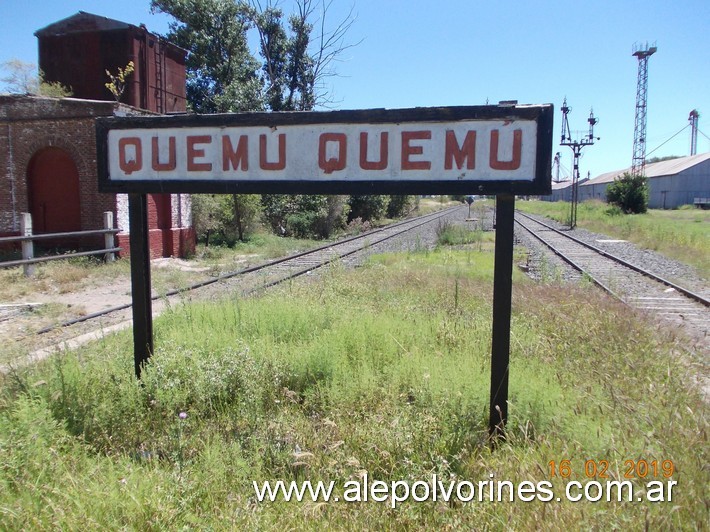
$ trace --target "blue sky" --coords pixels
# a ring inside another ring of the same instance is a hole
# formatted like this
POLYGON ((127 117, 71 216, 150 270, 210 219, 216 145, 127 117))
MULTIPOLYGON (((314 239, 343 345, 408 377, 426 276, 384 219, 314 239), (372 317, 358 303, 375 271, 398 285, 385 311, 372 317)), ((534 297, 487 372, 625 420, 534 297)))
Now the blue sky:
MULTIPOLYGON (((424 106, 477 105, 516 98, 520 103, 551 103, 555 105, 554 151, 561 151, 565 168, 572 168, 570 148, 559 146, 562 100, 566 96, 572 109, 570 123, 572 130, 586 130, 590 107, 600 120, 595 132, 602 140, 584 150, 580 168, 584 177, 627 167, 631 164, 638 62, 631 52, 635 42, 657 42, 658 52, 649 59, 647 156, 689 155, 689 128, 668 141, 688 124, 688 114, 693 108, 700 111, 698 152, 710 152, 710 106, 710 4, 707 0, 646 1, 622 0, 587 2, 538 1, 412 0, 333 0, 328 19, 337 22, 352 8, 356 19, 347 36, 350 43, 362 42, 347 51, 337 66, 339 76, 330 79, 331 90, 338 109, 394 108, 424 106)), ((166 33, 169 17, 151 14, 148 0, 0 0, 0 63, 14 58, 37 63, 36 30, 82 10, 135 24, 144 23, 153 32, 166 33)), ((288 10, 292 0, 282 0, 283 7, 288 10)))

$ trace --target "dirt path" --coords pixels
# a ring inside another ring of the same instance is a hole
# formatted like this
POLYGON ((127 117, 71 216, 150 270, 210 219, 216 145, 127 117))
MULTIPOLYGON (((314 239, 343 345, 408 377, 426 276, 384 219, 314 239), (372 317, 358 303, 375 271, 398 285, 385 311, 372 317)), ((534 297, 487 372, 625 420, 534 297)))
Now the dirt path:
MULTIPOLYGON (((41 281, 29 285, 27 293, 10 301, 0 299, 0 370, 7 370, 10 364, 18 364, 20 360, 31 362, 42 358, 59 348, 71 348, 114 331, 131 325, 131 308, 113 314, 90 324, 79 324, 38 335, 38 331, 56 324, 77 319, 115 307, 131 304, 131 282, 129 273, 118 273, 107 278, 103 275, 96 278, 90 274, 77 288, 58 287, 41 281)), ((182 272, 180 281, 190 283, 210 278, 206 273, 208 269, 183 260, 170 258, 151 261, 151 270, 160 276, 163 272, 182 272)), ((159 300, 154 302, 154 312, 158 315, 164 304, 159 300)), ((178 288, 170 285, 166 288, 178 288)), ((159 295, 154 289, 153 295, 159 295)))

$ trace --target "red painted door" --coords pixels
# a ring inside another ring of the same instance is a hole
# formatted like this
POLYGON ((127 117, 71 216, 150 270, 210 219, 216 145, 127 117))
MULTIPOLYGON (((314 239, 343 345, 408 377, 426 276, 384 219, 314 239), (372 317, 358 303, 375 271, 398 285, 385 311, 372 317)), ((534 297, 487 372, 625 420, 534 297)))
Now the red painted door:
POLYGON ((36 153, 31 160, 28 169, 28 184, 29 206, 33 221, 33 232, 38 233, 49 233, 81 230, 79 179, 77 167, 70 155, 60 148, 48 147, 36 153))

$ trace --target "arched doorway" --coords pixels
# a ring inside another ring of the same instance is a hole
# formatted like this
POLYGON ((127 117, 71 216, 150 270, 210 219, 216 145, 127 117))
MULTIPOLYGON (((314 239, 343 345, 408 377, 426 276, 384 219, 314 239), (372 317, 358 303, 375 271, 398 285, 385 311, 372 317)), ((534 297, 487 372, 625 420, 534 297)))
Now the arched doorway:
POLYGON ((54 147, 48 147, 42 149, 35 154, 30 161, 27 172, 29 209, 33 220, 33 233, 49 233, 81 230, 80 192, 79 187, 79 176, 77 168, 71 156, 64 150, 54 147))

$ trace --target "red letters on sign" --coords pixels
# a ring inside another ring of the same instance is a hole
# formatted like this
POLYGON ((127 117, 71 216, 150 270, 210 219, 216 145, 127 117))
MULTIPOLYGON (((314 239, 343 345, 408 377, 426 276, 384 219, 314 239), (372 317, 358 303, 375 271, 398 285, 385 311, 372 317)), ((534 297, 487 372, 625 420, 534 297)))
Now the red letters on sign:
MULTIPOLYGON (((198 135, 172 130, 162 133, 152 131, 144 136, 128 136, 117 139, 117 157, 111 160, 125 176, 142 174, 161 179, 217 171, 227 176, 236 174, 260 176, 265 172, 284 171, 304 173, 304 176, 341 172, 344 177, 365 180, 385 175, 394 179, 410 171, 446 173, 447 178, 474 179, 481 173, 517 171, 523 166, 523 127, 493 127, 482 129, 462 124, 446 127, 424 124, 408 127, 426 127, 430 129, 403 130, 407 125, 393 124, 391 128, 378 124, 369 127, 340 129, 331 124, 332 131, 292 131, 286 128, 261 134, 246 129, 222 128, 208 135, 203 129, 198 135), (392 135, 400 135, 401 147, 393 140, 394 151, 401 151, 391 161, 389 149, 392 135), (258 138, 258 168, 249 165, 249 157, 256 157, 254 144, 258 138), (287 160, 287 138, 292 137, 290 159, 287 160), (488 137, 490 131, 490 145, 480 139, 481 135, 488 137), (150 153, 143 154, 143 141, 150 153)), ((410 173, 406 179, 423 179, 410 173)))
POLYGON ((228 171, 230 166, 235 170, 241 165, 241 169, 244 171, 248 171, 248 135, 240 135, 236 151, 233 146, 230 137, 225 134, 222 138, 222 163, 223 171, 228 171))
POLYGON ((275 162, 269 162, 267 159, 267 135, 261 133, 260 138, 260 168, 264 170, 283 170, 286 165, 286 134, 278 134, 278 160, 275 162))
POLYGON ((341 133, 322 133, 319 138, 318 161, 319 166, 326 174, 345 169, 347 161, 347 138, 345 134, 341 133), (338 156, 326 159, 326 149, 328 141, 338 143, 338 156))
POLYGON ((134 172, 142 170, 142 146, 141 139, 137 137, 127 137, 125 138, 120 138, 118 142, 119 158, 119 167, 127 176, 134 172), (129 158, 127 152, 127 146, 133 146, 134 150, 134 158, 129 158))
POLYGON ((422 131, 403 131, 401 134, 402 143, 401 158, 401 166, 402 170, 429 170, 431 167, 431 161, 414 161, 410 160, 410 156, 423 154, 423 146, 409 144, 413 140, 426 140, 431 139, 431 131, 424 130, 422 131))
POLYGON ((498 160, 499 139, 499 130, 495 129, 491 131, 491 138, 490 157, 489 162, 491 169, 498 170, 515 170, 520 168, 522 147, 522 130, 518 129, 514 130, 513 137, 513 153, 511 161, 502 161, 498 160))
POLYGON ((187 146, 187 171, 212 171, 212 163, 199 163, 194 160, 205 156, 205 150, 196 148, 196 145, 201 144, 210 144, 212 141, 212 137, 208 135, 203 135, 199 136, 187 136, 186 140, 187 146))
POLYGON ((176 140, 174 136, 170 136, 168 139, 168 145, 169 151, 167 163, 161 163, 159 160, 159 148, 158 137, 152 137, 152 169, 156 171, 171 171, 176 169, 176 140))
POLYGON ((388 132, 382 132, 380 136, 380 156, 378 161, 370 161, 367 159, 368 139, 368 132, 361 132, 360 135, 360 159, 359 157, 360 167, 364 170, 382 170, 387 168, 388 162, 388 132))
POLYGON ((455 161, 458 169, 462 169, 465 161, 467 169, 471 170, 475 169, 476 131, 468 131, 466 135, 462 146, 459 147, 454 130, 446 130, 445 153, 445 161, 444 165, 446 170, 451 170, 455 161))

